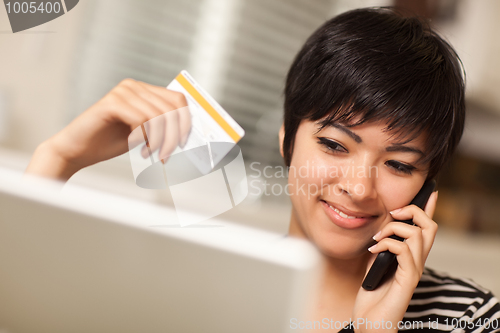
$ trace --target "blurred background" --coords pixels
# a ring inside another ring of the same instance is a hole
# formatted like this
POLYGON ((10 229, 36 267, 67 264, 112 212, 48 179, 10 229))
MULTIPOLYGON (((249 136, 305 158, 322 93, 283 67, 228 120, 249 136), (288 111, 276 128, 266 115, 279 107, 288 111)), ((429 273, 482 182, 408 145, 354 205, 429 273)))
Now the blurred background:
MULTIPOLYGON (((432 25, 455 47, 463 62, 467 75, 467 125, 458 153, 439 179, 439 202, 434 218, 441 227, 432 253, 428 261, 429 266, 473 279, 500 295, 500 217, 500 37, 500 1, 492 0, 365 0, 142 0, 82 0, 72 11, 55 20, 23 32, 12 34, 5 9, 0 10, 0 165, 23 170, 36 146, 56 133, 123 79, 129 77, 165 87, 182 69, 186 69, 235 119, 247 132, 239 144, 246 162, 249 181, 255 181, 246 200, 239 206, 223 214, 222 218, 282 233, 288 230, 290 203, 286 195, 264 194, 257 189, 265 180, 269 185, 286 183, 286 178, 273 177, 264 179, 259 174, 265 166, 283 166, 278 147, 278 130, 282 121, 283 90, 285 77, 292 60, 308 36, 326 20, 339 13, 359 7, 395 5, 430 19, 432 25)), ((135 186, 128 156, 124 155, 82 170, 68 184, 81 184, 107 191, 171 206, 169 191, 146 190, 135 186)))

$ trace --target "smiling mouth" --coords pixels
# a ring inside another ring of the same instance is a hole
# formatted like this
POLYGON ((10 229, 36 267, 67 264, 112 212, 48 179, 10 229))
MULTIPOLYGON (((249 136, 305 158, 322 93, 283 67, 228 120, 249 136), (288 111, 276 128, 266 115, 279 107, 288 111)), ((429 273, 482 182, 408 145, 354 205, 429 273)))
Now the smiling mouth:
POLYGON ((344 218, 353 219, 358 218, 355 216, 350 216, 344 213, 336 208, 333 207, 329 205, 329 207, 333 209, 336 212, 342 217, 344 218))
POLYGON ((362 213, 345 212, 339 209, 328 202, 324 200, 320 200, 323 202, 330 208, 338 214, 343 218, 350 219, 358 219, 375 218, 379 216, 377 215, 373 215, 362 213))

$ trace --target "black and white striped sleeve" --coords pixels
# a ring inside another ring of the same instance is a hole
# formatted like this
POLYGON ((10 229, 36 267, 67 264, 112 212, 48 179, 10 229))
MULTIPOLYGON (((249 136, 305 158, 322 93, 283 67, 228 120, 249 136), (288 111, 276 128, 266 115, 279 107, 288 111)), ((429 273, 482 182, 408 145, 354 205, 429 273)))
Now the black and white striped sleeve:
POLYGON ((484 289, 470 280, 450 277, 445 274, 426 268, 412 298, 399 331, 410 332, 422 332, 422 329, 446 332, 472 332, 477 333, 500 332, 500 302, 489 291, 484 289))

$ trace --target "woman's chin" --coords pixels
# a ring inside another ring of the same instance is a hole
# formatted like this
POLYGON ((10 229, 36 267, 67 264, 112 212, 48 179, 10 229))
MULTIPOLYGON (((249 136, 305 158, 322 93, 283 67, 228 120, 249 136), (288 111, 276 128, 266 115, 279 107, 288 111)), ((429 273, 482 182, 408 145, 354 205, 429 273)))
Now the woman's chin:
POLYGON ((317 239, 314 241, 321 253, 328 257, 335 259, 342 260, 347 260, 360 259, 363 257, 371 255, 367 248, 376 243, 375 241, 361 242, 358 240, 335 240, 327 239, 321 238, 323 239, 317 239))
POLYGON ((363 251, 357 251, 355 252, 351 250, 342 251, 329 249, 320 249, 321 252, 327 257, 332 259, 341 260, 351 260, 360 259, 365 256, 370 254, 369 253, 366 249, 363 249, 363 251))

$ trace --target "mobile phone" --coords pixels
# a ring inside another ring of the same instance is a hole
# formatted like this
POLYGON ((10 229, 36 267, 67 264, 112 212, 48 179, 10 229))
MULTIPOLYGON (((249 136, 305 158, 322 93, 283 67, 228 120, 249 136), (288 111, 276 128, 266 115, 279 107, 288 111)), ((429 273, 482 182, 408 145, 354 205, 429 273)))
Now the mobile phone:
MULTIPOLYGON (((388 251, 385 251, 378 254, 374 262, 364 280, 362 286, 364 289, 370 291, 376 289, 384 277, 394 273, 397 267, 396 255, 388 251)), ((415 205, 422 209, 423 209, 436 185, 436 180, 427 180, 423 185, 421 189, 410 203, 415 205)), ((397 221, 413 225, 415 225, 411 219, 402 221, 396 220, 397 221)), ((400 241, 404 241, 404 239, 395 235, 389 236, 389 237, 400 241)))

